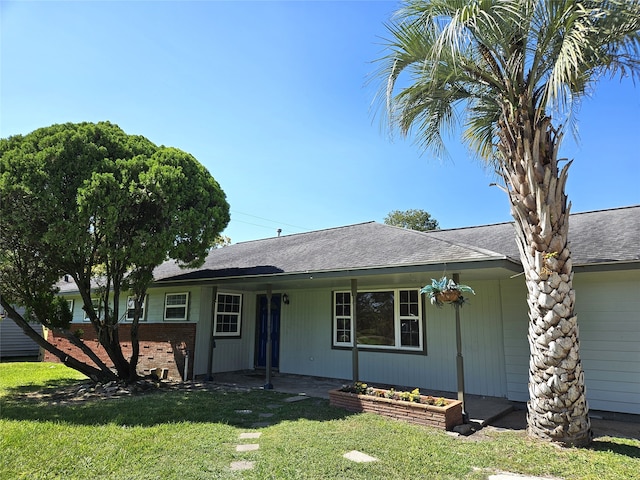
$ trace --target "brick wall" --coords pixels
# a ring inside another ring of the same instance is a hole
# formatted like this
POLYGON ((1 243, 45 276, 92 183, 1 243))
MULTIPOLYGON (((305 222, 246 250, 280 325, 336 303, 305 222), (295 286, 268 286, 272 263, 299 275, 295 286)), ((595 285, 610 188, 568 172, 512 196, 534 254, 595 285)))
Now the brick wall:
POLYGON ((337 390, 330 390, 329 395, 331 405, 353 412, 369 412, 412 423, 452 430, 454 426, 463 424, 462 402, 455 400, 450 400, 447 406, 441 407, 419 403, 415 403, 344 392, 337 390))
MULTIPOLYGON (((183 377, 186 353, 189 352, 189 378, 192 378, 195 347, 196 323, 166 323, 160 324, 144 323, 139 325, 139 335, 140 350, 138 368, 138 374, 147 375, 151 369, 160 368, 167 369, 168 378, 179 380, 183 377)), ((92 325, 84 323, 82 324, 71 324, 70 330, 74 331, 79 329, 83 330, 83 340, 99 357, 107 366, 114 367, 103 347, 98 343, 96 334, 92 325)), ((81 361, 94 365, 92 361, 80 350, 63 337, 57 335, 49 330, 47 340, 61 350, 66 352, 81 361)), ((129 360, 131 354, 130 325, 123 324, 118 327, 124 357, 129 360)), ((58 358, 46 351, 43 361, 52 362, 59 362, 58 358)))

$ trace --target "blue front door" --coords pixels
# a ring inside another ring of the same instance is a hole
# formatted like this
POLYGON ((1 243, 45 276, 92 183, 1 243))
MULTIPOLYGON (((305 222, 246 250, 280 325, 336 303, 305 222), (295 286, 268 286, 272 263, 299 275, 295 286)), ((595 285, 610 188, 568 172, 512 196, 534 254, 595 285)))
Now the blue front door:
MULTIPOLYGON (((268 335, 267 331, 268 319, 268 307, 266 295, 259 295, 257 304, 258 306, 258 326, 256 350, 256 367, 261 368, 266 368, 267 343, 268 335)), ((272 368, 279 368, 280 323, 281 295, 277 294, 273 294, 271 298, 272 351, 272 368)))

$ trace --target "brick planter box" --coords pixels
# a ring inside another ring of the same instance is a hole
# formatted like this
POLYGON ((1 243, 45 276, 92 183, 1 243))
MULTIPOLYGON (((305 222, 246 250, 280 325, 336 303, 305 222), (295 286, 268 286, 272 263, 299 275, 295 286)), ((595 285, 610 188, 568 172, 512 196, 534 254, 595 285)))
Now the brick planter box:
POLYGON ((329 391, 330 404, 352 412, 365 412, 374 413, 420 425, 432 426, 448 430, 463 423, 462 404, 459 400, 447 400, 447 405, 442 407, 428 404, 396 400, 380 397, 344 392, 337 389, 329 391))

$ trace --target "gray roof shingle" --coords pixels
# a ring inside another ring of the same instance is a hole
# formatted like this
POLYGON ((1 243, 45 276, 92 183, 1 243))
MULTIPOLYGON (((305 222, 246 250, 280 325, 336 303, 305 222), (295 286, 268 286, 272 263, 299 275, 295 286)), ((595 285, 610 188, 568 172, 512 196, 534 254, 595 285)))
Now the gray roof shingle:
MULTIPOLYGON (((511 222, 491 225, 424 232, 418 232, 371 222, 342 227, 239 243, 212 251, 201 268, 188 270, 180 269, 174 261, 165 262, 155 270, 155 280, 212 278, 339 271, 350 270, 506 259, 519 263, 519 256, 514 237, 514 228, 511 222)), ((635 206, 576 214, 571 215, 570 236, 574 265, 636 262, 640 261, 640 206, 635 206)))
MULTIPOLYGON (((462 263, 493 262, 504 267, 504 262, 516 266, 520 264, 512 222, 488 225, 424 232, 413 231, 374 222, 368 222, 348 226, 240 243, 211 251, 202 267, 194 269, 182 269, 173 261, 167 261, 154 270, 155 281, 162 282, 185 280, 247 278, 274 275, 305 274, 324 272, 335 272, 462 263)), ((630 265, 634 268, 640 268, 640 205, 575 214, 571 215, 569 234, 574 266, 611 265, 630 265)), ((75 283, 61 281, 58 285, 62 291, 77 291, 75 283)))
POLYGON ((194 270, 182 270, 173 262, 167 262, 157 268, 154 277, 159 280, 177 276, 181 279, 194 278, 229 277, 233 276, 337 271, 419 265, 465 260, 472 261, 503 259, 503 255, 472 246, 455 244, 446 239, 434 238, 427 234, 372 222, 241 243, 214 250, 209 254, 203 266, 194 270))
MULTIPOLYGON (((640 205, 581 213, 571 215, 569 227, 569 239, 573 262, 575 266, 611 263, 623 263, 640 261, 640 205)), ((462 244, 470 244, 500 253, 519 262, 519 253, 514 238, 514 229, 513 222, 499 224, 428 232, 432 236, 462 244)))

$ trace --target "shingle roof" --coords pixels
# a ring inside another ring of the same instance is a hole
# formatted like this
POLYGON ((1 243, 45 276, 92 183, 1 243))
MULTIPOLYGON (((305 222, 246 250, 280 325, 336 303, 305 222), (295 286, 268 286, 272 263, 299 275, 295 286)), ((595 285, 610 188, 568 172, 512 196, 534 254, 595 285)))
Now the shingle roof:
MULTIPOLYGON (((241 243, 213 250, 201 268, 190 270, 180 269, 174 261, 166 262, 154 271, 155 280, 212 278, 336 271, 449 263, 508 259, 519 263, 512 222, 507 223, 427 232, 418 232, 371 222, 354 225, 241 243)), ((570 236, 574 265, 636 262, 640 261, 640 206, 636 206, 576 214, 571 215, 570 236)))
POLYGON ((576 214, 571 216, 569 237, 570 237, 574 265, 585 265, 603 263, 640 262, 640 205, 630 207, 576 214))
POLYGON ((168 262, 158 267, 154 273, 156 280, 179 277, 185 279, 273 274, 285 274, 334 271, 420 265, 464 260, 469 262, 505 258, 501 254, 466 245, 459 245, 446 239, 434 238, 426 233, 403 229, 374 222, 368 222, 354 225, 241 243, 214 250, 208 256, 203 266, 195 270, 182 270, 173 262, 168 262))
MULTIPOLYGON (((574 266, 578 266, 609 263, 623 263, 640 261, 640 205, 635 206, 573 214, 570 216, 569 235, 570 246, 574 266)), ((434 237, 462 244, 470 244, 500 253, 519 262, 519 254, 514 238, 514 229, 513 222, 499 224, 428 232, 434 237)))

